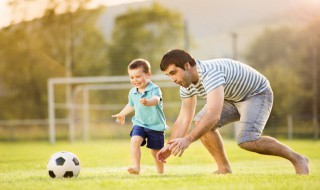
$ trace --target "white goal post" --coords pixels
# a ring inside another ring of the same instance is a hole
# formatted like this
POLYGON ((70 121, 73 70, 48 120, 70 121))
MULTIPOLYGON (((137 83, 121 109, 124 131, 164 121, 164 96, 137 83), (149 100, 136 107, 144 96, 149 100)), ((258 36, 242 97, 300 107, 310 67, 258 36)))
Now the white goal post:
MULTIPOLYGON (((56 140, 56 118, 55 111, 57 108, 57 104, 55 101, 55 85, 75 85, 72 92, 70 96, 71 101, 69 101, 66 105, 62 105, 67 108, 68 112, 70 113, 67 121, 69 128, 69 138, 70 142, 74 142, 74 137, 75 123, 73 118, 74 114, 75 108, 81 106, 84 111, 83 126, 83 138, 84 140, 88 139, 88 111, 90 103, 89 102, 89 91, 100 90, 110 90, 129 89, 132 87, 129 80, 128 76, 104 76, 102 77, 77 77, 55 78, 50 78, 47 83, 48 93, 48 112, 49 140, 51 144, 55 144, 56 140), (82 93, 84 102, 80 105, 76 105, 73 100, 74 96, 75 98, 78 93, 82 93)), ((178 87, 171 82, 167 76, 163 75, 153 75, 151 78, 152 81, 157 81, 156 84, 160 87, 178 87)))

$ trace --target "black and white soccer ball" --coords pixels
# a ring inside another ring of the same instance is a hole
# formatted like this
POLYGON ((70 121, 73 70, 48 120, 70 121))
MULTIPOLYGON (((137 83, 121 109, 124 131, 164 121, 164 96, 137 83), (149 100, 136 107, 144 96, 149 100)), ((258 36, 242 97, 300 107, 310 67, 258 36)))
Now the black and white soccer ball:
POLYGON ((58 152, 53 154, 50 158, 47 165, 47 170, 50 177, 55 178, 67 178, 76 177, 79 175, 80 171, 80 161, 76 155, 70 152, 64 151, 60 152, 58 152))

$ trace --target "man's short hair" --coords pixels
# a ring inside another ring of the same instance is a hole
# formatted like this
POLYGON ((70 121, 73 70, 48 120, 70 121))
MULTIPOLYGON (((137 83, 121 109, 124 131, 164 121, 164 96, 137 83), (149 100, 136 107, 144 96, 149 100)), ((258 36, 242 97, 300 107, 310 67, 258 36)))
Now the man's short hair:
POLYGON ((130 63, 128 66, 128 70, 133 70, 139 68, 143 68, 143 72, 146 73, 152 72, 151 71, 151 67, 149 61, 148 61, 144 59, 136 59, 131 62, 130 63))
POLYGON ((163 57, 160 63, 160 68, 163 72, 164 71, 169 67, 169 65, 173 64, 177 67, 179 67, 183 69, 184 71, 184 66, 187 62, 191 65, 189 66, 193 66, 197 63, 195 61, 188 52, 185 51, 180 49, 172 49, 174 50, 169 50, 163 57))

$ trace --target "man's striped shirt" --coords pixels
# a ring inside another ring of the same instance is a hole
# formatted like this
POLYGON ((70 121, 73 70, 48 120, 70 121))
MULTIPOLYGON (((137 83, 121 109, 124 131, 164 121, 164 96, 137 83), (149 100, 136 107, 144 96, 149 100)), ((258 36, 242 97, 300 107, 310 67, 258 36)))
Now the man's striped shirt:
POLYGON ((229 100, 236 102, 242 101, 246 98, 262 92, 270 85, 268 80, 261 74, 257 71, 251 67, 241 62, 230 59, 215 59, 211 60, 201 61, 196 61, 196 65, 199 78, 198 84, 191 84, 188 88, 180 87, 180 96, 183 98, 191 97, 196 95, 202 98, 206 98, 207 94, 211 91, 222 85, 224 86, 224 99, 229 100))

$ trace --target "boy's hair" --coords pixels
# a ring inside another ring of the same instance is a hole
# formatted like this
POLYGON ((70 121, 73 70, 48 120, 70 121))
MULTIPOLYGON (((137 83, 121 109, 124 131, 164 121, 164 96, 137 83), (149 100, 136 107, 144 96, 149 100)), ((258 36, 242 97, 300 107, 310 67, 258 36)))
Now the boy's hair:
POLYGON ((139 68, 143 68, 143 72, 146 73, 147 73, 151 72, 151 68, 150 64, 147 60, 143 59, 136 59, 132 61, 128 66, 128 70, 131 70, 139 68))
POLYGON ((188 52, 185 51, 180 49, 172 49, 174 50, 169 50, 163 57, 160 63, 160 68, 163 72, 164 71, 169 67, 169 65, 173 64, 177 67, 179 67, 183 69, 184 71, 184 66, 187 62, 191 65, 189 66, 193 66, 197 63, 195 61, 188 52))

